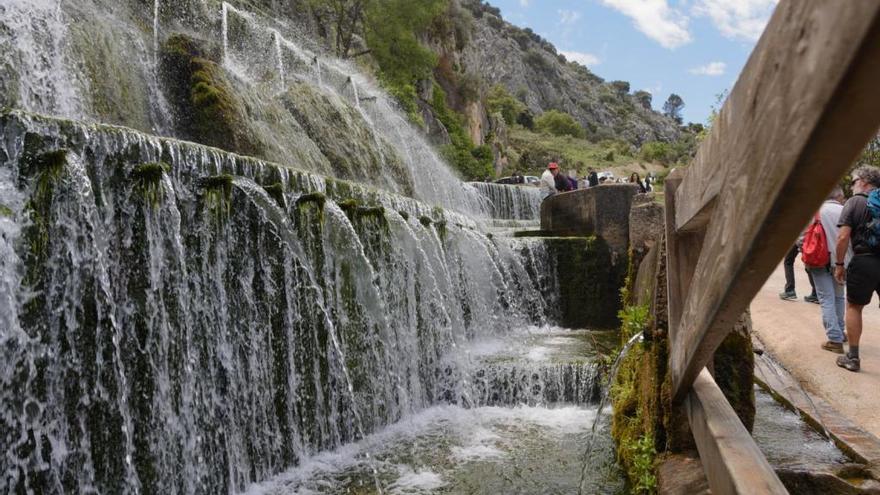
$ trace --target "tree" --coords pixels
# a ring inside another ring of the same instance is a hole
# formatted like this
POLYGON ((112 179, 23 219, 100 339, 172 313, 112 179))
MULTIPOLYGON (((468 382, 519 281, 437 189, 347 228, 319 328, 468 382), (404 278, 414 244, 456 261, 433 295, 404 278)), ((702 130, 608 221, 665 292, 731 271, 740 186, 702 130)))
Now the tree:
POLYGON ((630 90, 630 83, 626 81, 617 80, 610 83, 617 93, 621 98, 627 94, 630 90))
POLYGON ((336 56, 340 58, 348 58, 355 35, 363 33, 364 16, 366 10, 375 0, 307 0, 319 25, 325 27, 329 24, 332 28, 334 39, 334 47, 336 56))
POLYGON ((644 109, 648 110, 652 110, 652 93, 642 90, 640 90, 635 92, 634 96, 639 103, 644 109))
POLYGON ((367 44, 380 67, 382 79, 395 85, 413 84, 417 80, 428 78, 437 63, 436 55, 420 43, 418 37, 430 25, 434 18, 444 12, 447 4, 445 0, 424 0, 417 2, 406 0, 369 0, 369 4, 364 11, 364 27, 367 44))
POLYGON ((878 133, 867 145, 857 163, 860 165, 869 165, 877 167, 880 167, 880 133, 878 133))
POLYGON ((491 88, 487 96, 487 104, 491 113, 500 113, 508 125, 517 123, 519 115, 526 110, 526 106, 521 102, 512 96, 503 85, 497 84, 491 88))
POLYGON ((674 120, 679 124, 681 124, 683 120, 681 114, 681 112, 685 105, 683 100, 679 95, 672 93, 668 98, 664 104, 663 109, 663 113, 674 120))
POLYGON ((579 138, 583 137, 584 131, 581 125, 569 114, 556 110, 549 110, 538 117, 535 121, 536 128, 540 131, 559 136, 568 135, 579 138))

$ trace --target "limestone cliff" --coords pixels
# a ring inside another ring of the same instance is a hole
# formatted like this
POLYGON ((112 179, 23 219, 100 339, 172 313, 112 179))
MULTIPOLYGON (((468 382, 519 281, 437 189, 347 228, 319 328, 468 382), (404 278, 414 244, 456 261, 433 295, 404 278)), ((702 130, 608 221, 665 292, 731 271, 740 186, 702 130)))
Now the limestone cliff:
POLYGON ((440 57, 442 67, 444 63, 458 72, 458 79, 476 78, 484 89, 499 83, 524 103, 535 117, 550 109, 563 111, 573 116, 586 129, 588 139, 597 140, 608 138, 622 139, 636 145, 655 140, 672 141, 680 135, 678 125, 671 119, 648 108, 628 90, 629 84, 621 81, 607 82, 576 62, 568 61, 548 42, 528 29, 522 29, 504 21, 496 9, 477 0, 456 0, 451 9, 459 8, 462 12, 449 13, 456 24, 465 28, 435 35, 453 36, 453 40, 433 39, 431 44, 440 57))

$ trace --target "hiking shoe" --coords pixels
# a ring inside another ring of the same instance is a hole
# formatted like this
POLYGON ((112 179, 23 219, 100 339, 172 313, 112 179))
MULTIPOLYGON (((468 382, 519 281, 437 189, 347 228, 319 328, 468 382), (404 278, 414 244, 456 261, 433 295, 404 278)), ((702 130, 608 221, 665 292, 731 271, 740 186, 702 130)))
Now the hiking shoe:
POLYGON ((821 346, 822 349, 839 354, 843 354, 844 352, 843 344, 838 342, 826 341, 821 346))
POLYGON ((846 369, 853 372, 858 372, 860 369, 860 359, 851 357, 847 354, 837 357, 836 362, 838 366, 846 369))
POLYGON ((819 304, 819 301, 817 296, 813 294, 806 296, 803 298, 805 302, 813 303, 815 304, 819 304))
POLYGON ((780 299, 785 300, 797 300, 797 296, 795 292, 793 291, 789 292, 785 291, 779 293, 779 295, 780 299))

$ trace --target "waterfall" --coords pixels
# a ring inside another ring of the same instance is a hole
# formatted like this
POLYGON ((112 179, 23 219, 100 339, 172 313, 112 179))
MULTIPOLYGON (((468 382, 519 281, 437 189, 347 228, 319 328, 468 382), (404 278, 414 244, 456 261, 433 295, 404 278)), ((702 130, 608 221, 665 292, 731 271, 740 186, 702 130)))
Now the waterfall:
POLYGON ((4 0, 0 13, 0 56, 6 60, 7 67, 0 67, 0 88, 4 94, 0 94, 0 104, 68 117, 79 117, 82 102, 78 92, 84 81, 70 70, 67 61, 69 55, 67 48, 68 25, 61 14, 61 3, 53 0, 4 0))
POLYGON ((0 198, 0 289, 2 374, 0 378, 0 493, 22 489, 81 492, 208 493, 237 491, 315 453, 347 443, 435 403, 471 404, 486 400, 471 379, 473 365, 459 349, 476 336, 502 335, 523 322, 544 325, 555 306, 552 271, 540 240, 489 238, 471 218, 400 196, 197 145, 110 126, 79 124, 16 111, 0 115, 0 198))
POLYGON ((228 65, 229 56, 228 33, 228 13, 229 5, 224 1, 221 5, 221 31, 223 52, 222 53, 222 63, 224 66, 228 65))
POLYGON ((352 80, 352 87, 355 104, 356 108, 359 110, 361 109, 360 102, 360 98, 358 92, 358 87, 356 81, 352 80))
POLYGON ((159 47, 159 12, 160 0, 155 0, 153 10, 153 40, 154 62, 157 68, 158 67, 159 47))
POLYGON ((539 188, 530 186, 520 186, 479 182, 472 182, 468 184, 477 190, 485 202, 485 207, 491 217, 495 219, 524 220, 535 220, 540 218, 540 207, 543 197, 539 188))
POLYGON ((281 39, 281 35, 277 31, 273 31, 273 37, 276 54, 277 64, 277 69, 279 76, 281 88, 282 93, 285 89, 285 80, 284 65, 282 47, 281 39))

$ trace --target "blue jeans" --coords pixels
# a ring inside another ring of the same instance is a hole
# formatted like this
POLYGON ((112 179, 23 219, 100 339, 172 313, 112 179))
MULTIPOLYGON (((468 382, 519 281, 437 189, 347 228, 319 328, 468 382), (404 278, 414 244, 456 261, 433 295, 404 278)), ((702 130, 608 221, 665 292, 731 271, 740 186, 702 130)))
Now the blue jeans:
POLYGON ((844 287, 836 283, 828 269, 824 268, 809 268, 808 270, 812 275, 821 308, 823 324, 829 341, 836 342, 842 342, 844 337, 845 322, 844 324, 845 304, 844 287))

